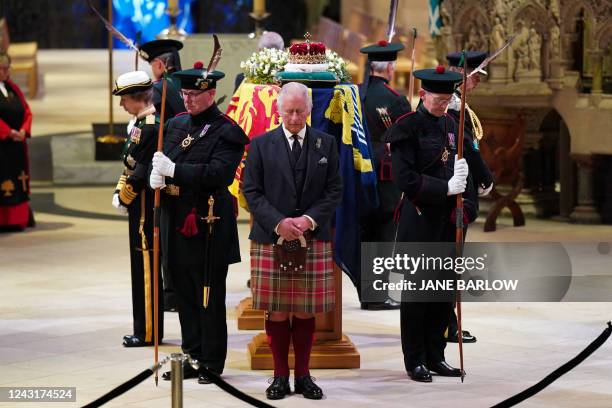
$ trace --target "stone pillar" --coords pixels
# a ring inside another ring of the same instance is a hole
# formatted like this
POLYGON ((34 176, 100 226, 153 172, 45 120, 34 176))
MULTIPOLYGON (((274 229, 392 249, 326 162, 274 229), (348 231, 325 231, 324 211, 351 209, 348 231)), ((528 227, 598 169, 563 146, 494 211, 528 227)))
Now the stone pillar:
POLYGON ((589 52, 591 63, 591 68, 593 77, 591 93, 594 94, 601 94, 603 89, 603 50, 597 49, 589 52))
POLYGON ((571 33, 565 33, 561 35, 561 54, 563 57, 561 61, 562 66, 566 70, 572 70, 574 62, 574 59, 572 53, 572 44, 576 36, 575 34, 571 33))
POLYGON ((601 217, 594 205, 593 194, 593 160, 591 155, 572 155, 577 167, 577 190, 578 195, 577 199, 578 203, 570 215, 571 222, 586 224, 596 224, 601 223, 601 217))
POLYGON ((558 158, 559 162, 559 180, 560 186, 559 209, 559 216, 564 219, 568 219, 572 210, 573 204, 573 199, 574 195, 571 180, 571 169, 570 148, 571 144, 569 130, 564 121, 561 120, 559 132, 559 154, 558 158))

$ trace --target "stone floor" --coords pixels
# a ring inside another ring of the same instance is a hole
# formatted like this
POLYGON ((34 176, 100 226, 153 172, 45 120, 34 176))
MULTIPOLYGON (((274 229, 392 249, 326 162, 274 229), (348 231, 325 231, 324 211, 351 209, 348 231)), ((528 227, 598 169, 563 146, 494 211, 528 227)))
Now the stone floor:
MULTIPOLYGON (((0 271, 4 290, 0 302, 0 386, 77 386, 77 404, 53 404, 57 406, 79 406, 89 402, 151 365, 153 349, 125 349, 120 345, 121 337, 132 329, 126 219, 114 214, 110 205, 111 187, 59 187, 34 185, 33 204, 39 226, 21 233, 0 233, 0 271)), ((403 370, 399 330, 399 313, 395 311, 361 311, 352 284, 345 277, 343 307, 344 329, 361 352, 361 368, 349 370, 314 370, 313 374, 327 394, 324 401, 312 403, 296 395, 274 404, 278 406, 425 407, 488 407, 530 386, 578 353, 600 333, 612 316, 612 303, 470 303, 464 305, 464 326, 478 336, 478 343, 465 345, 466 382, 462 384, 456 379, 438 378, 431 384, 421 384, 410 381, 403 370)), ((612 406, 612 340, 583 363, 521 407, 595 407, 608 408, 612 406)), ((235 305, 249 293, 244 284, 248 276, 247 223, 239 225, 244 262, 230 268, 227 297, 229 336, 229 352, 224 379, 251 395, 264 400, 269 371, 250 371, 245 347, 255 333, 236 330, 235 305)), ((484 234, 480 223, 470 230, 471 241, 521 241, 580 240, 589 242, 610 241, 612 228, 608 226, 579 226, 550 221, 528 220, 526 227, 513 228, 503 219, 498 232, 484 234)), ((151 378, 107 405, 119 407, 166 407, 170 405, 170 383, 161 381, 157 388, 151 378)), ((234 407, 245 405, 212 385, 198 385, 193 379, 184 382, 186 406, 234 407)), ((161 357, 179 349, 180 333, 176 313, 166 313, 165 343, 160 350, 161 357)), ((457 345, 448 345, 447 360, 456 365, 458 361, 457 345)), ((37 404, 21 403, 25 407, 37 404)))

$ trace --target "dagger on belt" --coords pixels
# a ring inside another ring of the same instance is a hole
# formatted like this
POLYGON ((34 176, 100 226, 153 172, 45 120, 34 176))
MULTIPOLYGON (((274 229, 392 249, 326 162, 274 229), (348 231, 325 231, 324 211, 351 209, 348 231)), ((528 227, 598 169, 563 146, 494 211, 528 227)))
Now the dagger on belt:
POLYGON ((203 306, 205 309, 208 307, 211 288, 211 250, 214 228, 214 222, 221 218, 214 215, 214 197, 210 194, 208 201, 208 211, 207 216, 202 218, 206 223, 208 227, 207 230, 207 239, 206 239, 204 255, 205 257, 204 261, 203 292, 203 306))

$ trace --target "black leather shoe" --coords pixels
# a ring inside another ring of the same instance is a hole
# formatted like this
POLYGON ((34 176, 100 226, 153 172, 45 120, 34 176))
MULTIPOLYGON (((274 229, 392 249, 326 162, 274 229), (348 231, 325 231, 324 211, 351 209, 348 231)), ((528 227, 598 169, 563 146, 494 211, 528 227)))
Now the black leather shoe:
POLYGON ((303 376, 301 377, 296 377, 294 385, 296 395, 297 394, 303 394, 304 398, 316 400, 320 400, 323 396, 323 392, 321 388, 314 383, 314 378, 310 376, 303 376))
POLYGON ((123 343, 122 343, 124 347, 140 347, 149 346, 153 345, 153 342, 146 342, 140 338, 134 335, 127 335, 123 337, 123 343))
POLYGON ((266 395, 267 399, 273 400, 277 400, 282 399, 287 395, 291 393, 289 382, 289 377, 285 376, 276 376, 270 379, 271 384, 266 390, 266 395))
MULTIPOLYGON (((476 337, 472 335, 469 331, 468 331, 463 330, 462 333, 463 334, 462 341, 464 343, 474 343, 477 341, 476 337)), ((447 337, 447 342, 456 343, 458 343, 458 334, 456 331, 453 335, 449 335, 448 339, 447 337)))
POLYGON ((211 384, 212 382, 212 381, 205 373, 201 372, 199 374, 197 382, 200 384, 211 384))
POLYGON ((431 371, 441 376, 452 377, 461 377, 461 370, 457 368, 451 366, 445 361, 440 361, 442 362, 434 363, 429 365, 431 371))
MULTIPOLYGON (((199 376, 198 370, 194 369, 188 362, 184 362, 183 365, 183 379, 185 379, 198 378, 199 376)), ((162 374, 162 379, 166 381, 170 381, 171 379, 171 371, 167 371, 162 374)))
POLYGON ((374 311, 381 310, 395 310, 400 309, 401 303, 395 301, 391 299, 388 299, 383 302, 361 303, 361 310, 370 310, 374 311))
POLYGON ((430 372, 425 366, 421 364, 408 371, 408 375, 412 380, 420 382, 432 382, 432 377, 430 372))

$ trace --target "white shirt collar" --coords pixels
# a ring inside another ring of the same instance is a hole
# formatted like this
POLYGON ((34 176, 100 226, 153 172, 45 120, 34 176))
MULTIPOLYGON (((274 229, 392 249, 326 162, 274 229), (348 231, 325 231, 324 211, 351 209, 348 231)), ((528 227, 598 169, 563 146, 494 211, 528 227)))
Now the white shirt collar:
POLYGON ((0 91, 4 96, 6 99, 8 96, 8 92, 6 88, 5 83, 2 81, 0 81, 0 91))
MULTIPOLYGON (((293 142, 293 137, 292 139, 293 134, 287 130, 283 123, 282 127, 284 134, 288 141, 290 146, 292 146, 293 142)), ((305 126, 297 133, 300 143, 300 145, 303 145, 304 137, 305 139, 306 131, 307 127, 305 126)))

